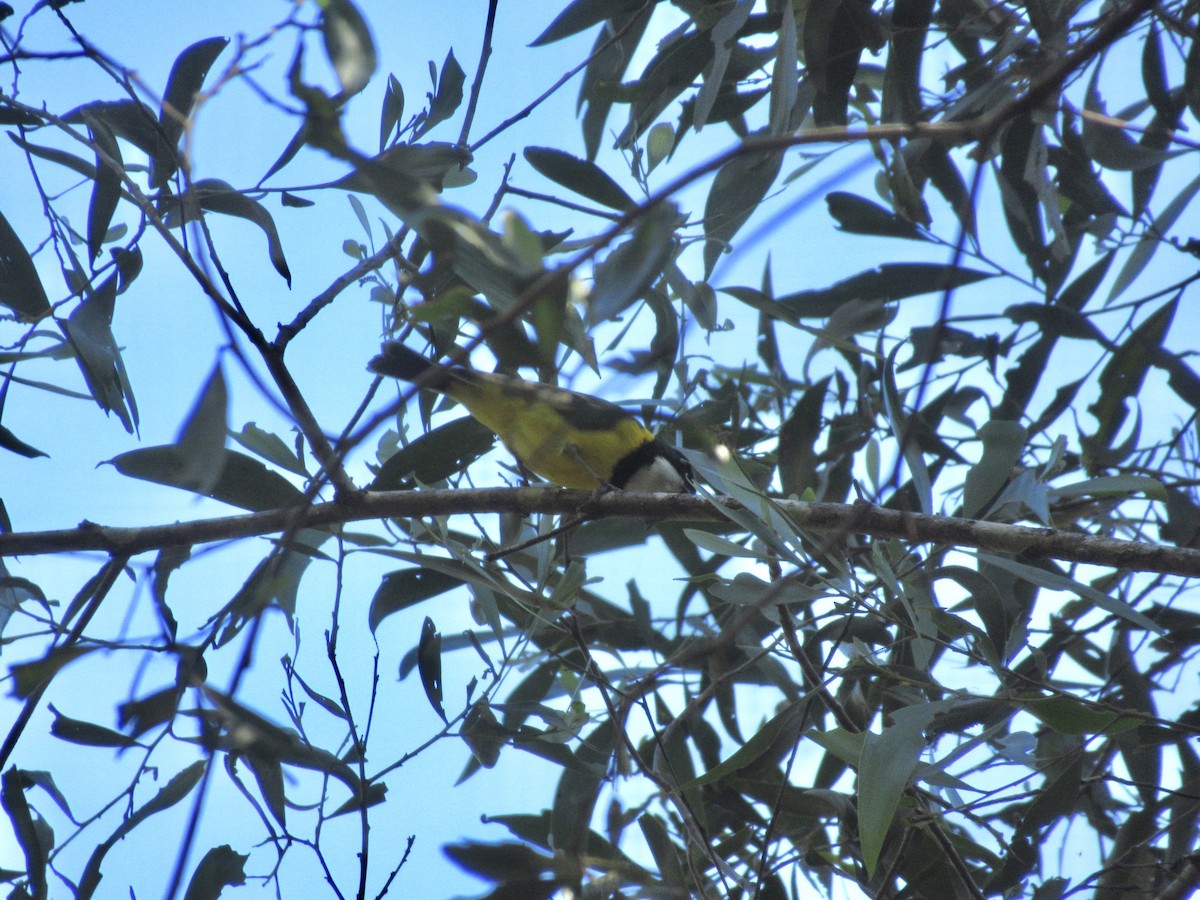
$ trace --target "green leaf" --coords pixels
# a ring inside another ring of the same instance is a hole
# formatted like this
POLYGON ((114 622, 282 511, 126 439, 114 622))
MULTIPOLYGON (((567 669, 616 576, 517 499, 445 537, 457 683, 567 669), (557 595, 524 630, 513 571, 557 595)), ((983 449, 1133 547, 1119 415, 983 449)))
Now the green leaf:
POLYGON ((127 748, 142 746, 134 738, 100 725, 64 716, 50 703, 48 707, 54 718, 50 727, 50 733, 62 740, 72 743, 88 746, 127 748))
POLYGON ((297 681, 307 696, 329 714, 344 721, 349 721, 349 717, 346 712, 337 701, 317 691, 311 686, 307 682, 289 661, 286 665, 288 675, 297 681))
MULTIPOLYGON (((668 283, 677 290, 699 326, 706 332, 712 332, 718 329, 718 310, 716 294, 711 285, 703 281, 692 283, 681 277, 676 279, 674 275, 681 272, 676 263, 672 260, 667 267, 668 283)), ((675 327, 675 319, 671 323, 675 327)), ((673 354, 667 358, 674 358, 673 354)))
POLYGON ((96 177, 88 208, 87 231, 88 262, 94 262, 100 252, 121 195, 123 164, 121 152, 115 136, 107 124, 96 118, 88 116, 91 139, 96 145, 96 177), (105 162, 105 156, 113 162, 105 162))
POLYGON ((722 513, 742 528, 752 533, 781 557, 799 566, 803 564, 795 546, 800 544, 799 534, 786 515, 767 499, 758 487, 751 483, 734 459, 717 460, 706 453, 684 450, 685 455, 702 481, 712 487, 715 492, 737 499, 744 508, 722 505, 718 507, 722 513))
POLYGON ((866 732, 858 767, 858 799, 859 835, 862 846, 863 862, 869 877, 873 874, 902 795, 916 771, 920 756, 927 743, 924 733, 936 713, 957 703, 950 700, 903 707, 892 712, 893 724, 878 733, 866 732))
POLYGON ((266 806, 275 820, 282 828, 286 828, 286 815, 287 803, 282 764, 278 754, 252 749, 243 753, 242 757, 252 772, 266 806))
POLYGON ((205 772, 207 764, 206 760, 199 760, 177 773, 156 795, 135 811, 118 826, 110 840, 114 843, 131 832, 136 827, 151 816, 170 808, 184 799, 199 782, 205 772))
MULTIPOLYGON (((1047 371, 1047 364, 1057 339, 1057 333, 1053 331, 1043 331, 1038 338, 1021 356, 1016 366, 1010 368, 1006 375, 1007 385, 1004 399, 993 415, 997 418, 1017 420, 1023 416, 1030 400, 1047 371)), ((1114 251, 1109 251, 1062 290, 1056 299, 1053 308, 1063 310, 1068 316, 1077 315, 1086 306, 1103 280, 1114 257, 1114 251)))
POLYGON ((74 824, 79 824, 71 811, 66 798, 58 787, 51 772, 42 770, 21 770, 21 775, 26 789, 36 786, 43 790, 74 824))
MULTIPOLYGON (((1 636, 15 614, 21 609, 22 604, 31 601, 39 603, 48 610, 50 605, 42 589, 35 583, 27 579, 9 575, 8 569, 0 559, 0 634, 1 636)), ((12 528, 2 501, 0 501, 0 533, 11 532, 12 528)))
MULTIPOLYGON (((223 459, 218 480, 205 495, 244 509, 259 511, 290 506, 303 502, 305 494, 279 474, 269 469, 260 462, 237 452, 226 449, 222 451, 223 459)), ((183 478, 184 464, 175 445, 162 445, 155 447, 141 448, 119 455, 108 461, 124 475, 186 490, 192 490, 183 478)))
POLYGON ((403 217, 412 216, 434 202, 451 172, 466 166, 472 159, 469 150, 444 142, 428 142, 421 144, 396 144, 370 160, 361 161, 355 171, 333 183, 333 187, 371 194, 396 214, 403 217))
POLYGON ((706 241, 704 249, 704 278, 708 281, 721 254, 727 250, 734 236, 758 207, 778 176, 782 161, 782 154, 777 152, 754 152, 751 143, 747 141, 746 150, 722 166, 714 180, 705 203, 704 225, 706 241))
POLYGON ((381 106, 379 151, 383 152, 393 132, 397 127, 403 114, 405 98, 402 85, 393 75, 389 73, 387 89, 381 106))
POLYGON ((683 534, 700 548, 724 556, 736 558, 766 559, 769 555, 766 551, 753 549, 707 532, 691 528, 683 528, 683 534))
POLYGON ((598 726, 582 739, 574 755, 580 766, 565 768, 556 789, 551 813, 551 837, 556 851, 574 855, 585 855, 588 850, 588 840, 593 812, 617 742, 616 721, 606 717, 598 726))
POLYGON ((189 882, 183 900, 218 900, 225 886, 239 886, 245 884, 245 876, 244 865, 249 858, 249 854, 239 854, 228 845, 222 845, 210 849, 197 866, 189 882))
POLYGON ((76 354, 77 362, 93 397, 103 411, 115 413, 128 433, 133 433, 138 425, 138 412, 121 355, 111 330, 116 295, 117 275, 112 275, 93 291, 72 311, 65 325, 66 334, 76 354))
POLYGON ((293 626, 299 584, 309 565, 318 554, 322 543, 330 537, 329 532, 311 528, 301 528, 291 535, 279 554, 268 554, 260 561, 235 595, 217 615, 217 620, 224 619, 226 623, 217 640, 216 646, 223 646, 235 637, 247 623, 255 620, 265 610, 273 607, 282 611, 288 620, 289 628, 293 626))
POLYGON ((22 441, 5 426, 0 425, 0 447, 28 458, 45 457, 49 455, 22 441))
POLYGON ((875 48, 881 40, 880 27, 865 4, 844 3, 839 0, 813 0, 806 9, 802 37, 807 79, 812 81, 816 91, 812 106, 813 117, 818 126, 846 124, 850 91, 858 71, 862 52, 869 42, 875 48))
POLYGON ((11 695, 18 699, 28 699, 52 680, 61 669, 90 651, 93 647, 65 646, 50 650, 46 656, 36 660, 12 665, 10 670, 11 684, 11 695))
POLYGON ((427 698, 434 710, 443 721, 449 724, 443 708, 441 638, 432 619, 427 616, 424 620, 417 648, 417 662, 420 679, 427 698))
POLYGON ((184 130, 184 124, 191 115, 209 69, 229 42, 229 38, 213 37, 196 42, 179 54, 172 67, 164 94, 159 119, 160 128, 165 138, 158 154, 152 156, 151 188, 162 188, 178 168, 176 149, 184 130))
POLYGON ((646 157, 647 173, 651 172, 664 160, 669 157, 675 147, 675 133, 671 125, 667 123, 658 123, 650 129, 646 142, 646 157))
POLYGON ((450 49, 443 64, 439 77, 435 94, 427 112, 415 131, 414 138, 419 138, 441 122, 451 117, 463 100, 463 88, 465 81, 465 74, 450 49))
POLYGON ((225 739, 232 750, 245 749, 255 754, 264 762, 286 764, 329 775, 337 779, 357 795, 362 790, 362 784, 351 765, 336 755, 312 744, 303 736, 293 730, 283 728, 244 705, 212 689, 205 689, 206 696, 216 704, 219 712, 218 719, 225 731, 225 739))
POLYGON ((550 609, 568 609, 574 606, 579 593, 586 581, 586 572, 584 564, 579 559, 574 559, 569 563, 546 600, 546 606, 550 609))
POLYGON ((714 784, 749 767, 764 763, 769 766, 774 763, 780 751, 793 746, 800 736, 808 711, 808 703, 792 703, 756 730, 750 739, 717 765, 680 788, 714 784))
POLYGON ((827 317, 842 305, 852 300, 865 301, 892 301, 934 292, 953 290, 994 276, 993 274, 958 266, 921 263, 886 263, 872 269, 864 271, 824 289, 806 290, 778 298, 781 307, 802 318, 827 317))
POLYGON ((796 401, 790 413, 780 428, 777 464, 783 496, 801 497, 807 489, 818 487, 818 456, 816 445, 822 435, 821 414, 832 376, 827 376, 810 386, 796 401))
POLYGON ((1167 80, 1165 59, 1159 30, 1156 21, 1152 19, 1149 23, 1149 31, 1144 40, 1141 62, 1142 81, 1146 92, 1146 96, 1159 114, 1172 115, 1175 106, 1167 80))
POLYGON ((224 453, 227 430, 228 394, 219 363, 211 373, 178 436, 175 445, 181 465, 177 486, 207 496, 219 480, 226 457, 224 453))
MULTIPOLYGON (((1094 115, 1083 118, 1082 129, 1082 140, 1089 157, 1098 165, 1114 171, 1133 171, 1161 164, 1184 151, 1165 151, 1139 144, 1121 127, 1098 120, 1094 115)), ((1088 85, 1084 109, 1101 117, 1108 118, 1108 112, 1097 88, 1102 66, 1098 64, 1088 85)))
POLYGON ((290 447, 277 435, 259 428, 254 422, 248 422, 241 431, 230 434, 236 442, 264 459, 285 470, 302 477, 309 477, 302 461, 290 447))
POLYGON ((604 21, 636 11, 645 4, 643 0, 573 0, 538 37, 531 42, 532 47, 542 46, 576 34, 604 21))
POLYGON ((1071 592, 1102 609, 1143 629, 1159 634, 1165 633, 1165 629, 1124 601, 1073 579, 1005 557, 979 552, 979 560, 1004 570, 1029 583, 1049 590, 1071 592))
POLYGON ((1128 415, 1127 401, 1139 395, 1149 369, 1160 353, 1178 305, 1178 296, 1164 304, 1147 317, 1112 354, 1099 375, 1099 398, 1087 408, 1098 422, 1097 434, 1084 437, 1084 448, 1095 454, 1109 448, 1128 415))
POLYGON ((850 346, 848 339, 858 335, 883 332, 899 313, 896 305, 877 300, 850 299, 839 306, 827 319, 821 337, 835 346, 850 346))
POLYGON ((1185 363, 1182 356, 1166 351, 1158 353, 1155 360, 1155 365, 1168 374, 1168 383, 1173 392, 1186 404, 1194 409, 1200 408, 1200 376, 1190 367, 1185 363))
POLYGON ((299 196, 288 191, 281 192, 281 205, 288 208, 309 208, 315 205, 315 202, 299 196))
MULTIPOLYGON (((543 256, 545 251, 541 236, 531 230, 527 222, 516 211, 506 210, 501 214, 502 226, 502 240, 504 245, 523 268, 532 274, 541 273, 543 269, 543 256)), ((553 304, 553 297, 547 292, 541 299, 550 300, 553 304)), ((540 310, 535 308, 534 315, 536 320, 540 310)), ((537 322, 540 332, 543 323, 537 322)), ((557 306, 561 309, 562 304, 558 302, 557 306)))
POLYGON ((638 817, 638 825, 649 848, 664 884, 679 891, 681 896, 686 894, 689 881, 685 875, 679 849, 671 839, 661 819, 647 812, 638 817))
POLYGON ((1101 344, 1106 343, 1106 338, 1087 316, 1077 312, 1068 305, 1061 303, 1049 305, 1039 302, 1029 302, 1009 306, 1004 311, 1004 315, 1016 324, 1036 323, 1040 336, 1046 336, 1051 338, 1066 337, 1094 341, 1101 344))
POLYGON ((50 313, 50 304, 31 257, 6 218, 0 212, 0 303, 18 314, 21 318, 32 321, 38 320, 50 313))
POLYGON ((472 417, 467 416, 438 427, 418 438, 388 457, 370 485, 369 490, 411 490, 419 484, 434 484, 462 471, 493 448, 496 438, 494 433, 472 417))
POLYGON ((1131 285, 1135 282, 1160 247, 1167 242, 1167 235, 1179 217, 1191 202, 1200 188, 1200 176, 1197 176, 1182 189, 1144 231, 1115 279, 1105 304, 1109 305, 1131 285))
MULTIPOLYGON (((729 582, 709 584, 707 593, 719 599, 736 605, 763 608, 767 605, 807 604, 818 598, 829 596, 832 591, 829 587, 816 587, 788 579, 766 582, 751 573, 739 573, 729 582)), ((768 558, 768 554, 757 554, 758 558, 768 558)))
POLYGON ((1019 622, 1013 602, 1006 602, 995 584, 981 571, 963 566, 946 566, 935 571, 933 576, 934 581, 947 578, 952 579, 966 591, 971 605, 984 625, 984 631, 977 634, 975 629, 963 620, 953 623, 948 620, 949 613, 943 613, 938 619, 939 628, 945 633, 952 627, 980 638, 980 648, 991 665, 998 666, 1002 658, 1007 662, 1006 651, 1015 643, 1014 650, 1023 647, 1023 642, 1014 641, 1014 629, 1019 637, 1024 637, 1023 624, 1019 622))
POLYGON ((904 410, 903 401, 895 382, 895 357, 901 345, 897 344, 889 354, 882 369, 882 392, 885 412, 894 435, 901 444, 901 451, 908 468, 921 513, 932 514, 932 479, 911 421, 904 410))
POLYGON ((1194 547, 1200 546, 1200 507, 1193 500, 1188 491, 1177 489, 1169 489, 1167 496, 1166 506, 1167 522, 1160 526, 1160 536, 1178 546, 1194 547))
POLYGON ((721 292, 732 296, 743 304, 774 320, 780 320, 793 325, 798 324, 798 318, 793 310, 780 304, 768 294, 758 289, 741 286, 731 286, 720 288, 721 292))
MULTIPOLYGON (((948 148, 936 143, 925 146, 913 167, 918 167, 928 175, 938 191, 952 207, 959 223, 975 245, 978 246, 977 218, 974 206, 974 197, 948 148)), ((903 148, 907 153, 917 142, 911 142, 903 148)))
POLYGON ((118 707, 118 723, 120 727, 127 728, 133 736, 137 737, 156 727, 167 723, 173 718, 178 708, 178 704, 181 693, 179 689, 173 686, 161 690, 145 697, 125 702, 118 707))
MULTIPOLYGON (((693 100, 693 126, 698 132, 708 121, 709 115, 726 82, 726 70, 729 65, 734 47, 737 46, 737 36, 750 14, 754 3, 742 1, 726 4, 720 16, 711 27, 710 36, 712 55, 703 72, 703 81, 693 100)), ((793 76, 792 87, 794 92, 795 81, 793 76)))
MULTIPOLYGON (((947 357, 954 356, 961 358, 977 357, 990 361, 996 357, 998 341, 996 335, 978 336, 972 332, 944 324, 930 327, 922 326, 913 327, 909 334, 909 340, 912 346, 912 355, 896 371, 906 371, 910 369, 944 362, 947 357)), ((968 401, 965 390, 957 393, 964 403, 963 410, 969 407, 975 400, 968 401)), ((1037 304, 1028 304, 1042 309, 1047 309, 1037 304)), ((974 399, 980 398, 977 393, 974 399)))
MULTIPOLYGON (((509 741, 510 733, 508 729, 500 725, 484 696, 474 703, 468 711, 459 732, 460 736, 467 745, 473 757, 471 765, 492 768, 497 764, 501 748, 509 741)), ((466 774, 459 781, 465 780, 466 774)))
POLYGON ((1194 118, 1200 119, 1200 41, 1191 40, 1184 66, 1185 79, 1184 84, 1184 99, 1194 118))
POLYGON ((98 121, 108 128, 115 137, 128 141, 151 157, 163 151, 164 137, 154 112, 144 103, 131 99, 116 101, 94 101, 81 106, 62 116, 65 121, 84 124, 89 126, 98 121))
POLYGON ((642 295, 661 276, 676 247, 675 228, 679 221, 678 211, 672 203, 662 202, 637 219, 632 237, 616 248, 597 268, 594 286, 588 304, 586 322, 590 326, 615 318, 642 295))
POLYGON ((1067 895, 1067 891, 1071 886, 1070 879, 1063 877, 1051 877, 1046 879, 1033 890, 1031 900, 1060 900, 1067 895))
POLYGON ((123 819, 111 836, 100 843, 92 853, 81 876, 76 897, 85 900, 94 894, 102 878, 100 867, 106 855, 116 843, 151 816, 167 809, 184 799, 204 775, 207 763, 201 759, 175 775, 152 799, 123 819))
POLYGON ((523 152, 525 158, 540 174, 566 188, 605 206, 620 211, 628 210, 636 205, 632 198, 599 166, 557 149, 544 147, 526 147, 523 152))
POLYGON ((1118 475, 1093 478, 1067 485, 1052 487, 1052 493, 1056 499, 1069 499, 1083 496, 1102 497, 1128 497, 1139 493, 1151 499, 1167 502, 1168 494, 1162 481, 1153 477, 1134 475, 1118 475))
POLYGON ((1010 480, 1024 450, 1028 435, 1026 429, 1015 422, 1003 420, 990 420, 980 428, 977 436, 983 446, 983 452, 979 461, 967 472, 963 492, 963 515, 969 518, 978 518, 983 516, 1010 480))
POLYGON ((837 222, 840 230, 857 234, 894 237, 925 241, 930 240, 914 224, 873 201, 847 192, 838 191, 825 195, 830 214, 837 222))
POLYGON ((387 616, 411 607, 428 599, 463 585, 463 580, 450 574, 423 567, 393 571, 384 576, 372 599, 368 620, 369 626, 373 634, 387 616))
MULTIPOLYGON (((36 115, 20 109, 5 106, 0 108, 0 125, 9 126, 21 126, 34 128, 42 124, 42 119, 36 115)), ((12 13, 12 8, 6 5, 8 13, 12 13)))
POLYGON ((49 852, 53 847, 43 845, 37 824, 39 820, 35 820, 25 795, 25 790, 28 784, 24 771, 11 767, 0 776, 0 802, 6 813, 25 860, 25 873, 32 898, 43 898, 47 896, 46 872, 49 852))
MULTIPOLYGON (((787 135, 793 131, 803 117, 802 110, 797 109, 797 99, 800 94, 798 72, 798 41, 796 15, 797 11, 793 4, 785 4, 782 9, 782 20, 776 43, 772 73, 768 119, 769 123, 769 133, 774 136, 787 135)), ((747 2, 747 9, 753 5, 747 2)))
POLYGON ((934 4, 928 0, 898 0, 893 10, 890 25, 892 29, 890 51, 888 55, 884 77, 881 116, 883 121, 911 123, 919 121, 924 113, 921 95, 922 87, 920 79, 922 59, 934 4))
POLYGON ((1041 124, 1034 122, 1031 115, 1023 114, 1010 121, 1001 136, 1001 164, 997 174, 997 181, 1010 234, 1016 246, 1026 258, 1031 269, 1037 276, 1044 277, 1048 259, 1038 194, 1029 181, 1029 177, 1046 178, 1045 158, 1046 146, 1041 124))
MULTIPOLYGON (((578 108, 588 106, 583 116, 582 129, 588 160, 595 160, 605 133, 608 116, 616 99, 618 87, 644 36, 653 11, 653 5, 635 4, 638 8, 612 19, 611 29, 601 29, 595 40, 590 58, 581 81, 578 103, 578 108)), ((590 0, 576 0, 574 6, 595 8, 596 4, 590 0)))
POLYGON ((360 12, 350 0, 322 0, 321 30, 326 52, 341 86, 341 99, 345 99, 359 93, 368 83, 377 65, 376 49, 369 29, 360 12))
POLYGON ((16 135, 10 135, 11 140, 20 147, 32 155, 49 161, 73 171, 90 180, 94 181, 97 176, 96 168, 93 164, 72 154, 53 148, 40 146, 27 141, 16 135))
POLYGON ((812 729, 805 732, 804 736, 817 744, 838 760, 852 766, 857 765, 860 760, 866 740, 866 732, 849 732, 839 727, 823 732, 812 729))
MULTIPOLYGON (((512 884, 537 883, 543 873, 555 872, 556 864, 553 858, 538 853, 526 845, 513 842, 487 844, 472 842, 445 845, 443 851, 448 858, 461 868, 484 879, 512 884)), ((539 900, 550 897, 558 888, 554 881, 544 881, 545 893, 537 893, 536 887, 525 888, 531 893, 519 895, 530 900, 539 900)))
POLYGON ((1116 734, 1136 728, 1144 723, 1144 717, 1134 714, 1123 714, 1117 711, 1102 709, 1071 696, 1060 694, 1052 696, 1016 700, 1022 707, 1048 726, 1061 733, 1071 735, 1116 734))
POLYGON ((239 192, 226 182, 216 179, 203 179, 193 183, 193 193, 200 207, 215 213, 243 218, 259 226, 267 237, 269 258, 276 271, 291 285, 291 275, 273 218, 263 205, 239 192))
POLYGON ((617 147, 627 150, 683 92, 690 89, 711 59, 714 49, 708 31, 698 30, 682 34, 677 31, 660 45, 659 50, 647 65, 633 88, 633 101, 630 105, 629 121, 617 139, 617 147))

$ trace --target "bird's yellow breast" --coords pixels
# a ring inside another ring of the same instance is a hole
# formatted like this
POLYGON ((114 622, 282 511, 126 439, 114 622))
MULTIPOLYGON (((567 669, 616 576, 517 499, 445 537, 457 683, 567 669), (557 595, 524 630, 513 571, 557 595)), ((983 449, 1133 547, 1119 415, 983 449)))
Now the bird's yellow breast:
POLYGON ((443 389, 446 393, 463 404, 473 417, 495 432, 510 451, 530 470, 563 487, 591 490, 611 481, 616 463, 655 436, 631 416, 609 403, 561 389, 480 373, 470 373, 470 377, 457 379, 443 389))

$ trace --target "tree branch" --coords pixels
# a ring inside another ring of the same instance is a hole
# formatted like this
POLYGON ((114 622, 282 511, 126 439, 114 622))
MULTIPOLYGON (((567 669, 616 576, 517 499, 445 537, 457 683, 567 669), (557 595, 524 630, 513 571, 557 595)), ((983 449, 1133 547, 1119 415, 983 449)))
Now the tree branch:
MULTIPOLYGON (((139 527, 112 527, 85 521, 75 528, 50 531, 0 534, 0 557, 87 551, 127 554, 269 534, 297 527, 332 527, 355 521, 469 513, 580 514, 589 519, 620 517, 647 520, 723 521, 724 515, 718 507, 743 508, 735 501, 725 498, 616 492, 595 498, 594 493, 543 487, 353 493, 330 502, 177 523, 139 527)), ((852 505, 775 500, 774 505, 800 528, 823 533, 862 534, 917 543, 936 543, 1022 556, 1027 559, 1054 558, 1062 561, 1200 578, 1200 550, 1117 539, 1041 527, 1005 524, 950 516, 924 515, 881 508, 862 502, 852 505)))

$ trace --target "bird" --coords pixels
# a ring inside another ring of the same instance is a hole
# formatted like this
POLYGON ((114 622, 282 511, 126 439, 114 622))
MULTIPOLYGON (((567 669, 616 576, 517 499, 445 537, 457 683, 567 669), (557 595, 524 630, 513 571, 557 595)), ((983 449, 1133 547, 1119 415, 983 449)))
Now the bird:
POLYGON ((630 414, 614 403, 585 394, 500 373, 485 373, 458 366, 442 366, 398 341, 388 341, 367 366, 372 372, 410 382, 445 395, 462 404, 474 418, 495 433, 525 468, 562 487, 592 491, 610 487, 645 493, 695 493, 693 468, 680 451, 657 437, 630 414))

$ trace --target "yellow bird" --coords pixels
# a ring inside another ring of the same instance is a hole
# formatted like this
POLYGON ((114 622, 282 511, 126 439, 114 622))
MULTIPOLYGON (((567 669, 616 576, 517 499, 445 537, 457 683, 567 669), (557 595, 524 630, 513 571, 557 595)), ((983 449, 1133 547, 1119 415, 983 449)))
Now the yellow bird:
POLYGON ((420 387, 436 391, 461 403, 474 418, 494 432, 526 468, 563 487, 588 490, 608 485, 637 492, 694 492, 692 467, 679 451, 658 438, 631 415, 615 404, 592 396, 507 375, 482 373, 460 367, 443 367, 398 342, 387 342, 368 366, 375 373, 416 383, 420 387))

